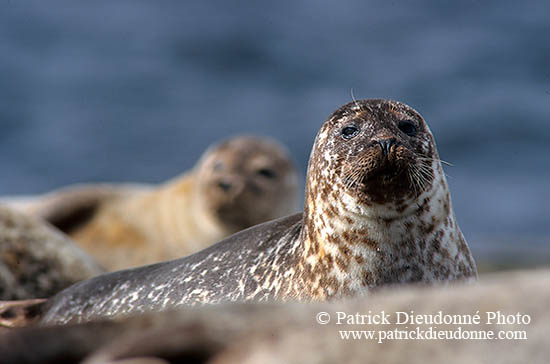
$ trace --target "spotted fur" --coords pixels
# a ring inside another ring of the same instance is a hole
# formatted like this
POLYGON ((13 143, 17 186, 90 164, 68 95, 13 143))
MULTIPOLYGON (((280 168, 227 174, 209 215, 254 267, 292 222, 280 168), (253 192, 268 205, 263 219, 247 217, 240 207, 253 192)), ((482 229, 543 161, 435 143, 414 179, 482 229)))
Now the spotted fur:
POLYGON ((269 222, 238 233, 203 251, 182 259, 104 275, 78 284, 59 294, 47 303, 44 323, 61 323, 90 320, 98 317, 165 309, 176 306, 230 301, 303 300, 322 300, 368 294, 372 289, 383 285, 418 282, 429 283, 463 279, 476 279, 476 267, 453 213, 447 185, 431 133, 421 116, 411 108, 401 103, 383 100, 363 100, 350 103, 337 110, 323 125, 317 136, 308 167, 304 213, 269 222), (403 120, 414 124, 416 132, 414 136, 407 135, 398 127, 403 120), (359 130, 353 138, 342 138, 342 129, 350 125, 359 130), (380 141, 389 139, 393 141, 385 150, 380 141))

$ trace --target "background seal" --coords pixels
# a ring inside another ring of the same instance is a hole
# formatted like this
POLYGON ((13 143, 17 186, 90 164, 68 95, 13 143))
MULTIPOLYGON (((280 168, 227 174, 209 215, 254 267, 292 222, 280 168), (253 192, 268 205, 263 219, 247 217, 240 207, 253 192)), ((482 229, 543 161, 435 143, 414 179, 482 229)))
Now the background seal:
POLYGON ((229 139, 209 148, 203 155, 193 170, 183 174, 159 186, 136 185, 96 184, 67 187, 38 199, 20 202, 20 207, 26 212, 41 216, 68 234, 83 248, 109 270, 117 270, 181 257, 200 250, 221 239, 242 229, 298 211, 298 178, 296 169, 285 147, 272 139, 250 136, 242 136, 229 139))

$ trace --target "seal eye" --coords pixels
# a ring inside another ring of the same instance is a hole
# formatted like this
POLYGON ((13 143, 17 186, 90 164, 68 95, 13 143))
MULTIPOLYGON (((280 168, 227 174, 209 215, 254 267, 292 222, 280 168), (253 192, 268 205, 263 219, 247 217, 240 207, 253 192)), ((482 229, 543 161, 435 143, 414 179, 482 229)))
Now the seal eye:
POLYGON ((262 168, 257 171, 258 176, 259 175, 270 179, 272 179, 276 177, 276 173, 272 170, 268 168, 262 168))
POLYGON ((415 136, 417 132, 417 129, 415 125, 412 121, 408 120, 403 120, 405 121, 399 121, 398 126, 399 129, 404 133, 409 136, 415 136))
POLYGON ((341 136, 345 139, 350 139, 352 138, 358 134, 360 130, 355 126, 347 126, 343 128, 341 132, 341 136))

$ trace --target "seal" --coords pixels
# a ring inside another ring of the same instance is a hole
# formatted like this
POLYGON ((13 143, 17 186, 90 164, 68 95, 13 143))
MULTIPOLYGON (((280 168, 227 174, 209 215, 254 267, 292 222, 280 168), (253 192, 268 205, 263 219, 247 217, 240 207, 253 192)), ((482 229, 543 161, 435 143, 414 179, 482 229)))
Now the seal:
POLYGON ((87 254, 63 234, 40 219, 22 214, 8 207, 0 205, 0 300, 20 300, 41 297, 49 297, 76 282, 104 273, 103 269, 87 254))
POLYGON ((50 194, 34 205, 27 203, 26 210, 43 217, 71 236, 81 247, 92 255, 109 270, 117 270, 181 257, 200 250, 225 237, 251 226, 299 211, 298 174, 286 148, 272 139, 250 136, 239 136, 224 141, 208 149, 203 155, 193 170, 156 187, 137 185, 113 185, 105 184, 70 187, 50 194))
POLYGON ((193 255, 176 260, 107 274, 78 283, 53 297, 44 304, 41 324, 48 324, 86 321, 123 314, 163 310, 178 306, 233 301, 263 301, 278 300, 321 301, 356 296, 367 295, 380 286, 411 283, 432 284, 457 280, 474 280, 477 276, 475 263, 455 218, 447 185, 432 134, 420 114, 407 105, 393 101, 376 99, 351 102, 335 111, 322 126, 315 140, 307 171, 304 212, 249 228, 193 255))

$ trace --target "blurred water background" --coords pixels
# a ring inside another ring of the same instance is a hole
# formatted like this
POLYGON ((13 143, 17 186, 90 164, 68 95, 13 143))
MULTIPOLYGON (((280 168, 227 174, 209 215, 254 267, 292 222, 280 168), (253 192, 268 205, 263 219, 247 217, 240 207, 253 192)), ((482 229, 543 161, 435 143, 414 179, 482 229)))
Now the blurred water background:
POLYGON ((489 268, 549 264, 550 254, 550 1, 363 1, 282 0, 269 2, 231 1, 167 1, 121 0, 74 1, 0 0, 0 195, 41 193, 70 183, 101 181, 161 182, 191 167, 208 144, 232 135, 246 133, 273 136, 287 145, 304 176, 311 145, 319 126, 334 109, 351 100, 351 90, 357 98, 391 98, 410 104, 424 116, 436 137, 441 158, 455 165, 447 168, 457 218, 478 261, 489 268))

